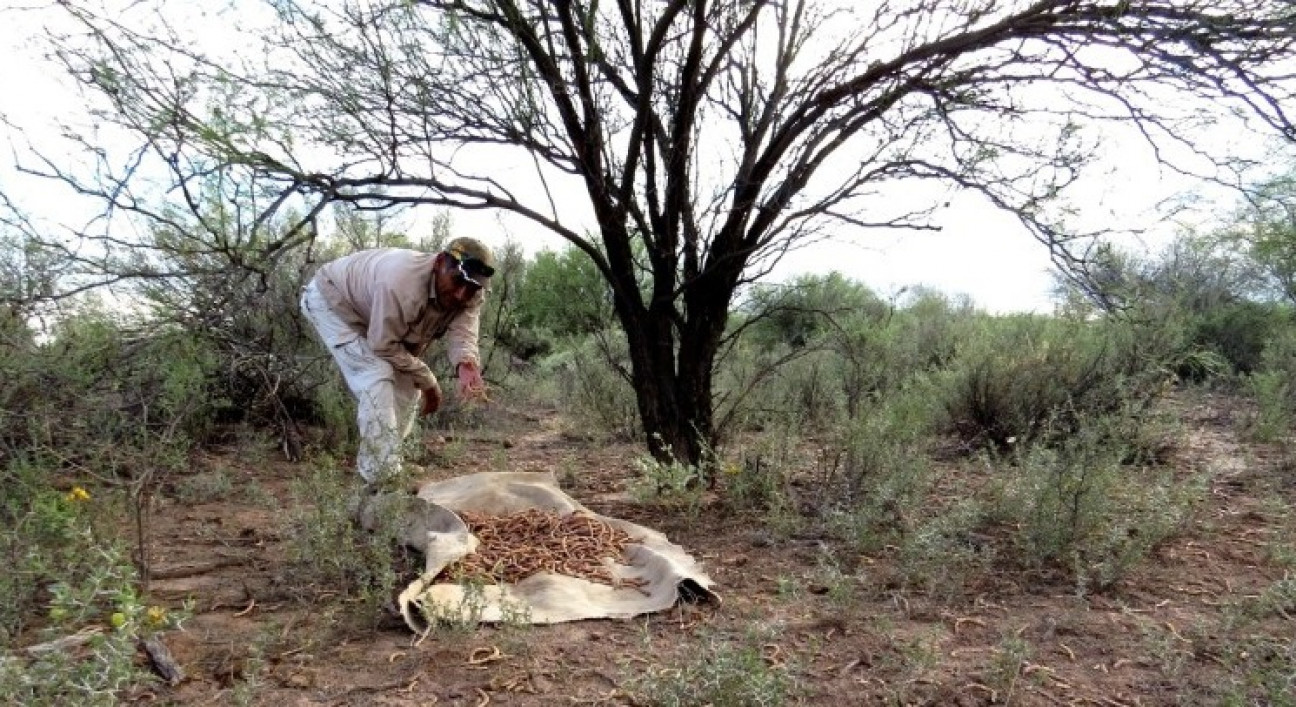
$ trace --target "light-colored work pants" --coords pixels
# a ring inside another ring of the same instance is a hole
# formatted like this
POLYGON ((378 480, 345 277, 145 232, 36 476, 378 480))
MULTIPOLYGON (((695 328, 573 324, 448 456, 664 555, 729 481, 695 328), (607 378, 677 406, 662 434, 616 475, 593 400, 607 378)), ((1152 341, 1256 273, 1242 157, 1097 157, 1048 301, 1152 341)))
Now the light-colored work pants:
POLYGON ((373 483, 400 471, 400 446, 413 427, 420 392, 409 377, 397 374, 391 365, 376 355, 365 337, 346 325, 333 311, 312 281, 305 287, 301 300, 301 310, 314 327, 341 370, 351 392, 358 402, 357 420, 361 439, 357 455, 357 470, 367 483, 373 483))

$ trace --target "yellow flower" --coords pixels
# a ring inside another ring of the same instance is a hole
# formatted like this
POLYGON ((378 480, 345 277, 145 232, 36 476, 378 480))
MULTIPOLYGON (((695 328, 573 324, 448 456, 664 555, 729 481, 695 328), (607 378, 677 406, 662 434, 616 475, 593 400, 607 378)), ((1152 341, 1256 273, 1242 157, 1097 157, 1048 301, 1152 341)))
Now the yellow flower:
POLYGON ((70 502, 82 502, 90 500, 90 494, 83 488, 79 486, 74 486, 66 496, 66 499, 70 502))
POLYGON ((166 617, 166 609, 159 606, 150 606, 146 612, 146 618, 148 625, 155 627, 164 624, 166 617))
POLYGON ((120 628, 126 624, 126 617, 124 613, 116 612, 111 615, 110 620, 111 625, 115 628, 120 628))

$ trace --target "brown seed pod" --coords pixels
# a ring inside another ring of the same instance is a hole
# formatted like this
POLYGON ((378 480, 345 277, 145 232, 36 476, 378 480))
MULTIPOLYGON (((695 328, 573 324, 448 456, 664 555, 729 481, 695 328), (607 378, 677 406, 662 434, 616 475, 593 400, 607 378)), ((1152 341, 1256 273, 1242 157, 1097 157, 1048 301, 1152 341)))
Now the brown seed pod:
POLYGON ((614 586, 641 586, 645 582, 617 580, 603 562, 604 558, 623 560, 625 547, 634 542, 628 534, 588 514, 576 513, 565 516, 549 511, 529 509, 508 515, 490 515, 466 512, 459 514, 479 541, 477 551, 450 565, 439 575, 439 579, 451 581, 475 581, 489 584, 518 582, 538 572, 547 571, 614 586))

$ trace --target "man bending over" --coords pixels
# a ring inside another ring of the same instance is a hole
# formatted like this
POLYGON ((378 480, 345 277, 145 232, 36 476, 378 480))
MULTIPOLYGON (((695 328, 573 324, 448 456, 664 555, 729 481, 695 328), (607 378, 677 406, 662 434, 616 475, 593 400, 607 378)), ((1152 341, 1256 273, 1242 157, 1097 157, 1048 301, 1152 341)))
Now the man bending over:
POLYGON ((336 361, 358 406, 357 418, 361 440, 357 456, 357 470, 371 489, 386 479, 396 478, 401 469, 400 445, 413 427, 415 409, 425 416, 437 411, 443 399, 438 380, 421 358, 432 341, 446 337, 449 358, 458 372, 458 395, 464 400, 486 398, 486 387, 480 372, 478 333, 486 286, 494 272, 493 254, 480 242, 471 238, 455 238, 440 253, 432 254, 401 248, 383 248, 360 251, 324 264, 304 290, 300 307, 336 361))

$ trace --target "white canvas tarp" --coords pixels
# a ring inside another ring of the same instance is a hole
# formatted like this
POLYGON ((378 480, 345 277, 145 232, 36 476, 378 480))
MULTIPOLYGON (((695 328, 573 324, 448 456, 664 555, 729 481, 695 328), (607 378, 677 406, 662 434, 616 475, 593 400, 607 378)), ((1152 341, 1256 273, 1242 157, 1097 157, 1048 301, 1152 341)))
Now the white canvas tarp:
POLYGON ((711 582, 694 559, 659 532, 624 520, 594 514, 561 490, 550 473, 498 472, 469 475, 425 485, 417 496, 401 499, 402 540, 423 550, 426 559, 424 573, 399 595, 399 608, 411 629, 422 634, 436 620, 499 622, 504 620, 543 624, 597 618, 627 618, 669 608, 679 601, 718 601, 711 582), (622 558, 603 559, 614 578, 625 583, 617 587, 576 577, 541 571, 514 584, 464 585, 435 579, 445 567, 474 551, 478 543, 456 512, 503 516, 534 509, 562 514, 585 513, 625 532, 633 541, 622 558))

